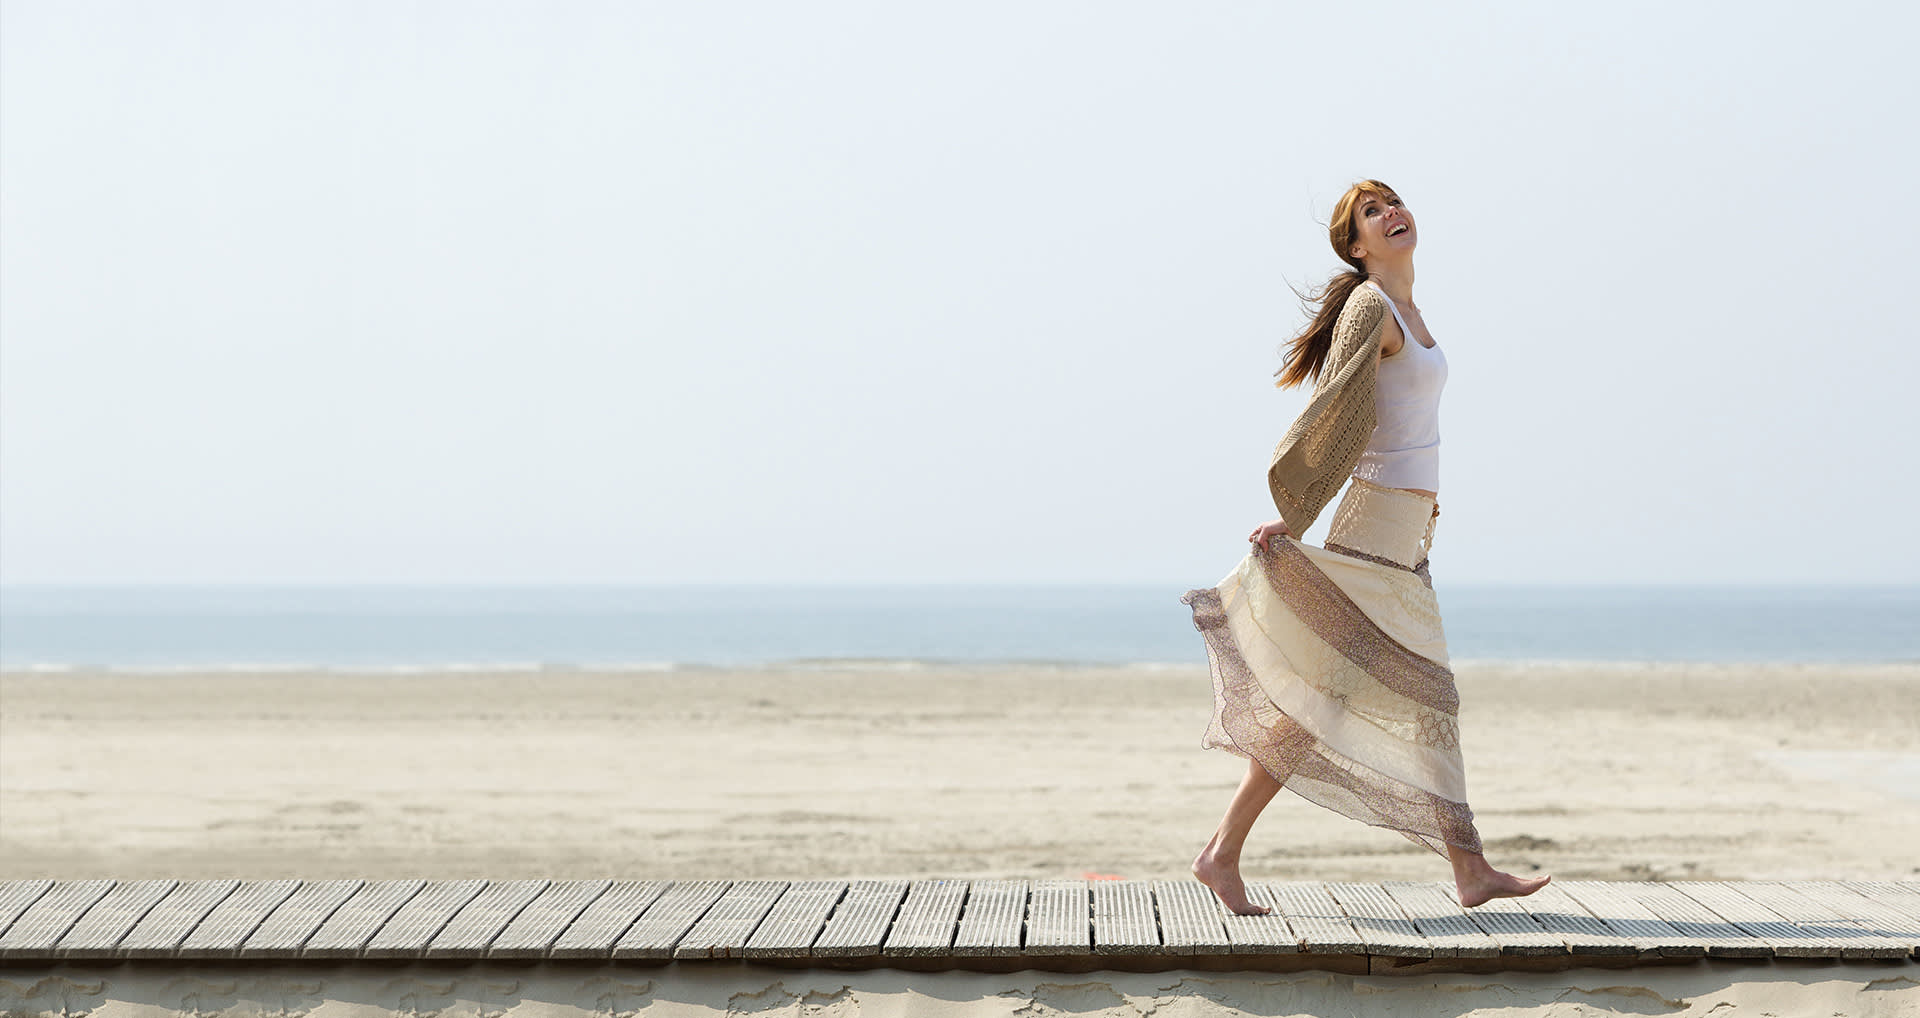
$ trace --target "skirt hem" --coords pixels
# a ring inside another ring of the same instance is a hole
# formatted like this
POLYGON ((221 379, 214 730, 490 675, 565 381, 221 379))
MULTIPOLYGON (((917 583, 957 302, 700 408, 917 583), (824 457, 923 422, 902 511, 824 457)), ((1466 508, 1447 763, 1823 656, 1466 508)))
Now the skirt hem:
POLYGON ((1445 857, 1448 845, 1479 854, 1483 849, 1468 806, 1378 772, 1338 752, 1275 705, 1260 686, 1228 625, 1227 612, 1218 588, 1189 591, 1181 600, 1191 607, 1208 652, 1215 704, 1203 746, 1222 749, 1257 763, 1286 788, 1310 802, 1344 816, 1399 834, 1445 857))

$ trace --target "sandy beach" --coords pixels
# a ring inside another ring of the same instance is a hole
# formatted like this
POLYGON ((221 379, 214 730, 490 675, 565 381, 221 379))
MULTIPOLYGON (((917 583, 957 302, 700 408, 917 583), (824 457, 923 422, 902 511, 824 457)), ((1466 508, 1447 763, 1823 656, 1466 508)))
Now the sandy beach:
MULTIPOLYGON (((453 674, 10 674, 0 677, 0 878, 49 877, 1025 877, 1177 878, 1211 829, 1244 764, 1198 747, 1210 693, 1203 668, 869 667, 604 673, 565 671, 453 674)), ((1920 838, 1920 666, 1540 665, 1465 663, 1457 668, 1471 800, 1496 865, 1571 879, 1916 879, 1920 838)), ((1355 999, 1364 977, 1230 979, 1197 973, 1181 992, 1179 975, 953 974, 930 983, 898 973, 695 972, 679 967, 630 974, 659 1013, 1199 1014, 1229 1004, 1255 1014, 1322 1013, 1315 999, 1355 999)), ((1441 1013, 1602 1014, 1637 1000, 1661 1013, 1693 1013, 1696 1000, 1799 992, 1822 1013, 1873 1014, 1917 1008, 1914 966, 1775 966, 1597 973, 1595 986, 1639 987, 1613 1003, 1568 974, 1466 978, 1441 1013)), ((1443 861, 1403 840, 1283 795, 1253 834, 1245 869, 1253 879, 1443 879, 1443 861)), ((603 1010, 587 976, 560 975, 570 1009, 603 1010)), ((86 974, 7 989, 20 1007, 86 974)), ((139 998, 127 973, 112 997, 135 1013, 172 990, 139 998)))
POLYGON ((1083 974, 794 970, 735 965, 646 968, 287 966, 203 966, 184 973, 160 967, 64 967, 22 978, 0 970, 0 1002, 10 1013, 85 1014, 95 1018, 158 1018, 163 1015, 304 1015, 313 1018, 374 1018, 391 1014, 536 1018, 584 1018, 588 1015, 795 1018, 847 1018, 858 1015, 892 1018, 1201 1018, 1205 1016, 1447 1016, 1586 1018, 1617 1015, 1901 1018, 1920 1011, 1916 965, 1752 964, 1706 961, 1683 966, 1621 970, 1582 969, 1551 973, 1441 974, 1418 977, 1341 975, 1336 973, 1096 972, 1083 974))
MULTIPOLYGON (((581 877, 614 875, 683 878, 1179 876, 1216 821, 1245 764, 1198 746, 1208 709, 1207 675, 1200 669, 870 669, 397 675, 313 674, 9 674, 0 679, 0 877, 581 877)), ((1520 871, 1599 879, 1919 878, 1920 667, 1499 665, 1458 668, 1469 790, 1492 860, 1520 871)), ((1258 879, 1442 879, 1442 861, 1401 838, 1283 796, 1250 839, 1247 874, 1258 879)))

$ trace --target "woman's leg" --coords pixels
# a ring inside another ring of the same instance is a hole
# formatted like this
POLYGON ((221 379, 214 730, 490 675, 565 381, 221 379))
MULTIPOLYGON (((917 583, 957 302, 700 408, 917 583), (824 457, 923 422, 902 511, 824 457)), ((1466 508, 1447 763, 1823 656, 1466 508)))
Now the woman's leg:
POLYGON ((1483 854, 1469 852, 1450 844, 1446 847, 1455 876, 1459 901, 1463 907, 1472 907, 1498 897, 1520 897, 1534 893, 1549 882, 1550 876, 1523 878, 1495 870, 1486 860, 1483 854))
POLYGON ((1244 884, 1239 872, 1239 860, 1246 839, 1254 823, 1282 786, 1260 763, 1250 760, 1247 772, 1214 835, 1192 865, 1193 874, 1214 892, 1228 908, 1237 914, 1250 915, 1267 914, 1271 909, 1251 904, 1247 899, 1244 884))

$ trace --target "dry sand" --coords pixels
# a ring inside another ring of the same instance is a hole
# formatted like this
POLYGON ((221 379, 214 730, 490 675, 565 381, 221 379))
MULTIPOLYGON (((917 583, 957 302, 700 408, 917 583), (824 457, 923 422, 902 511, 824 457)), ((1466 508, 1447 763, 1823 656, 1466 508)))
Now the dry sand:
MULTIPOLYGON (((990 877, 1178 877, 1212 828, 1244 765, 1198 748, 1210 697, 1204 669, 815 668, 633 673, 0 675, 0 878, 36 877, 990 877)), ((1458 665, 1469 788, 1493 862, 1520 871, 1603 879, 1920 878, 1920 666, 1458 665)), ((651 984, 653 1010, 722 1013, 736 991, 754 1012, 932 1014, 928 986, 965 1013, 1208 1014, 1213 986, 1254 1013, 1378 1013, 1360 1000, 1394 978, 1188 974, 1075 976, 846 974, 673 969, 592 977, 651 984), (1281 996, 1234 997, 1264 986, 1281 996)), ((1687 1001, 1815 994, 1780 1014, 1920 1012, 1913 966, 1703 966, 1595 975, 1593 986, 1638 986, 1617 1000, 1561 975, 1465 977, 1427 1011, 1402 1000, 1393 1013, 1482 1014, 1705 1013, 1687 1001)), ((1442 860, 1410 843, 1283 795, 1254 832, 1245 867, 1253 879, 1443 879, 1442 860)), ((605 993, 583 989, 563 1001, 592 1013, 605 993)))
MULTIPOLYGON (((1178 877, 1217 819, 1245 764, 1197 747, 1210 701, 1204 670, 1012 668, 432 675, 7 675, 0 678, 0 877, 280 876, 1027 877, 1178 877)), ((1469 786, 1491 859, 1527 873, 1536 867, 1564 878, 1920 878, 1920 667, 1476 666, 1459 668, 1469 786)), ((1282 796, 1255 830, 1245 868, 1266 879, 1442 879, 1442 861, 1403 839, 1282 796)))
POLYGON ((978 1018, 1267 1016, 1448 1016, 1708 1016, 1770 1015, 1782 1018, 1892 1018, 1920 1012, 1916 964, 1739 964, 1705 961, 1684 966, 1530 973, 1357 976, 1328 973, 1104 972, 1075 974, 793 970, 716 965, 645 968, 288 966, 94 969, 66 967, 30 975, 0 972, 0 1005, 9 1011, 100 1018, 156 1018, 167 1014, 373 1018, 390 1014, 533 1018, 586 1018, 591 1015, 689 1016, 978 1018))

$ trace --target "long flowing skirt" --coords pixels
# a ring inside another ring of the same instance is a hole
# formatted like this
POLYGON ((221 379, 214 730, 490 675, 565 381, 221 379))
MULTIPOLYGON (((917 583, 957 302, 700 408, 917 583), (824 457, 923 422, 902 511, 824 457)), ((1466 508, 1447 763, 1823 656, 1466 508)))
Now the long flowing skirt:
POLYGON ((1335 513, 1323 549, 1281 536, 1254 550, 1216 587, 1185 595, 1208 650, 1214 687, 1214 711, 1203 744, 1256 760, 1287 788, 1311 801, 1371 825, 1388 828, 1444 855, 1449 844, 1477 853, 1483 849, 1468 806, 1458 736, 1458 698, 1427 565, 1438 508, 1430 498, 1354 480, 1335 513))

